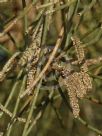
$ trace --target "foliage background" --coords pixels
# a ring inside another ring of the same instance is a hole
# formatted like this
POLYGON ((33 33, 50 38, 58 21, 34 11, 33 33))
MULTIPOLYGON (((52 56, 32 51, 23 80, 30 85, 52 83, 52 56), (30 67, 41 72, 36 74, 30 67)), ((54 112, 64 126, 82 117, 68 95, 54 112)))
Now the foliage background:
MULTIPOLYGON (((53 13, 53 17, 51 21, 50 29, 47 32, 46 41, 44 41, 45 46, 48 46, 48 48, 53 48, 57 39, 58 34, 60 29, 63 22, 69 27, 69 34, 72 35, 71 29, 75 31, 76 33, 85 44, 86 57, 87 59, 94 58, 98 58, 102 53, 102 0, 79 0, 78 9, 76 14, 71 18, 74 7, 75 9, 75 4, 73 3, 68 7, 53 13), (69 17, 69 21, 67 23, 63 14, 69 17), (78 29, 75 28, 78 24, 78 29)), ((34 126, 29 135, 42 136, 82 136, 98 136, 99 134, 93 131, 77 119, 74 119, 73 116, 65 102, 65 101, 61 96, 52 103, 54 104, 50 103, 44 108, 43 114, 34 126)), ((7 61, 18 49, 23 50, 27 43, 25 33, 28 27, 34 20, 36 16, 38 11, 37 12, 34 6, 27 15, 25 13, 24 17, 17 22, 4 37, 0 38, 0 68, 2 69, 3 66, 7 61)), ((102 67, 101 63, 94 65, 89 68, 91 75, 93 78, 93 90, 89 96, 98 100, 100 103, 98 104, 86 98, 80 101, 80 110, 81 108, 80 116, 89 124, 95 128, 102 130, 102 109, 101 105, 102 99, 102 67)), ((29 0, 28 1, 22 0, 23 1, 17 0, 9 1, 5 3, 0 3, 0 29, 1 33, 4 29, 4 26, 12 19, 17 16, 22 12, 24 7, 29 5, 33 1, 29 0)), ((11 91, 12 87, 16 81, 15 77, 14 79, 7 79, 0 84, 0 102, 4 105, 11 91)), ((16 89, 7 109, 13 112, 22 80, 21 78, 16 89)), ((20 123, 21 122, 16 122, 13 126, 12 133, 9 135, 15 136, 22 135, 23 127, 24 129, 24 124, 20 123)), ((7 128, 7 125, 10 121, 10 117, 5 114, 0 119, 0 131, 5 132, 7 128)), ((43 99, 47 98, 49 93, 53 91, 53 87, 49 90, 40 90, 39 98, 37 103, 40 103, 43 99)), ((71 57, 74 56, 74 50, 70 42, 66 45, 70 51, 65 53, 71 57)), ((24 117, 25 115, 26 117, 30 109, 29 105, 25 111, 24 117)), ((54 93, 53 98, 55 95, 59 95, 59 91, 54 88, 54 93)), ((38 111, 34 111, 32 118, 34 119, 38 111)), ((37 3, 39 7, 39 5, 45 2, 42 0, 37 3)), ((21 108, 22 104, 28 99, 23 99, 20 106, 21 108)), ((66 4, 68 0, 62 0, 66 4)), ((45 25, 47 20, 48 15, 45 19, 45 25)), ((55 7, 59 6, 59 4, 55 4, 55 7)), ((65 91, 66 96, 68 101, 68 97, 65 91)), ((67 35, 65 33, 65 38, 67 35)), ((50 81, 50 76, 49 79, 50 81)))

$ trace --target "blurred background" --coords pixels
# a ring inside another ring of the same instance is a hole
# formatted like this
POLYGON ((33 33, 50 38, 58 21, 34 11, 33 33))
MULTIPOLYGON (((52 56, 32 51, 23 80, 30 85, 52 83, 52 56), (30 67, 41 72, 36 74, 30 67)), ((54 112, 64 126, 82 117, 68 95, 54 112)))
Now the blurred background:
MULTIPOLYGON (((65 31, 64 40, 69 37, 75 33, 85 45, 85 49, 86 59, 92 59, 100 57, 102 54, 102 0, 77 0, 68 6, 67 6, 61 10, 60 7, 60 3, 67 5, 68 1, 66 0, 57 0, 59 1, 51 6, 45 7, 46 11, 52 10, 54 8, 60 8, 57 11, 52 13, 49 20, 49 16, 44 16, 44 25, 50 24, 47 29, 46 39, 44 42, 44 46, 48 48, 53 49, 58 36, 58 34, 61 28, 62 24, 64 25, 66 29, 65 31)), ((99 136, 99 134, 95 132, 90 129, 83 123, 79 120, 74 118, 72 113, 69 108, 64 99, 60 94, 60 90, 56 89, 52 84, 56 84, 56 79, 51 82, 51 77, 56 77, 52 73, 48 75, 46 79, 44 77, 44 83, 40 90, 39 95, 37 102, 38 108, 37 110, 33 111, 32 120, 34 120, 38 113, 42 110, 41 115, 29 133, 29 136, 99 136), (45 101, 45 106, 41 110, 41 102, 45 101), (51 102, 47 102, 51 94, 52 96, 51 102), (48 81, 50 83, 45 83, 48 81)), ((36 6, 39 6, 53 2, 53 0, 38 0, 35 6, 32 6, 28 13, 23 16, 22 18, 17 21, 4 36, 0 36, 0 69, 2 70, 3 66, 12 55, 18 50, 22 51, 26 48, 29 38, 30 37, 26 38, 26 33, 30 25, 35 25, 39 22, 33 23, 35 19, 39 12, 39 9, 36 9, 36 6)), ((93 88, 89 95, 80 101, 80 117, 93 127, 102 130, 102 62, 89 66, 89 72, 93 80, 93 88)), ((0 34, 7 28, 8 24, 16 18, 23 12, 24 8, 32 4, 33 0, 9 0, 6 2, 0 2, 0 34)), ((18 82, 17 77, 19 69, 15 70, 15 68, 11 75, 2 82, 0 82, 0 103, 4 106, 13 88, 14 92, 7 108, 12 114, 14 108, 17 101, 17 97, 23 80, 23 75, 18 82)), ((18 121, 13 124, 12 131, 7 135, 14 136, 21 136, 24 128, 24 123, 18 121)), ((0 130, 2 136, 2 131, 6 135, 7 128, 8 124, 12 119, 5 113, 0 117, 0 130)), ((70 40, 69 39, 66 45, 63 40, 63 46, 67 46, 61 49, 66 51, 66 55, 72 58, 75 54, 74 49, 70 40)), ((27 117, 31 106, 29 103, 24 110, 22 116, 27 117)), ((24 103, 30 99, 29 97, 21 100, 21 102, 19 105, 18 112, 23 107, 24 103)), ((65 89, 61 90, 62 91, 66 97, 69 104, 69 99, 65 89)), ((0 112, 2 115, 2 110, 0 112)))

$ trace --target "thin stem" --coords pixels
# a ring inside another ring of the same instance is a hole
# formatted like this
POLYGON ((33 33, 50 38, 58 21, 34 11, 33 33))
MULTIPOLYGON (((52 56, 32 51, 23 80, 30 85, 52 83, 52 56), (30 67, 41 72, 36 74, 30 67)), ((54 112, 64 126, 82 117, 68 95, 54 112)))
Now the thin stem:
MULTIPOLYGON (((0 105, 0 109, 3 113, 7 114, 11 119, 13 116, 13 114, 1 104, 0 105)), ((25 118, 17 117, 17 120, 24 123, 26 122, 26 119, 25 118)))
POLYGON ((28 136, 31 131, 33 127, 34 129, 34 127, 37 123, 37 122, 41 117, 43 112, 41 111, 39 111, 39 112, 35 118, 32 123, 28 129, 26 133, 27 133, 28 136))
POLYGON ((62 119, 61 115, 58 110, 53 103, 53 100, 50 101, 50 102, 53 109, 54 110, 58 120, 62 128, 64 128, 63 120, 62 119))
MULTIPOLYGON (((53 1, 39 6, 36 6, 36 9, 40 9, 48 7, 53 5, 59 2, 60 1, 55 0, 57 1, 53 1)), ((61 3, 62 3, 62 2, 61 1, 61 3)))
POLYGON ((42 46, 44 46, 46 42, 47 34, 47 17, 45 17, 45 20, 43 33, 42 42, 42 46))
MULTIPOLYGON (((19 83, 19 79, 22 74, 22 71, 24 70, 21 70, 18 75, 17 78, 17 80, 13 86, 9 96, 8 99, 7 99, 5 104, 4 106, 6 109, 9 104, 15 91, 17 88, 19 83)), ((0 119, 2 117, 3 113, 2 111, 0 114, 0 119)))
POLYGON ((7 32, 8 35, 10 39, 13 43, 16 48, 17 50, 18 48, 18 46, 16 41, 13 35, 9 32, 7 32))
POLYGON ((96 1, 97 0, 92 0, 92 2, 86 7, 85 7, 83 11, 78 14, 81 16, 86 12, 89 10, 95 5, 96 1))
POLYGON ((10 135, 14 122, 17 120, 14 120, 15 117, 17 113, 18 107, 20 102, 20 98, 19 97, 20 93, 24 91, 26 80, 26 76, 25 76, 22 82, 21 88, 19 93, 18 96, 15 106, 12 116, 11 122, 8 124, 7 132, 7 136, 11 136, 10 135))
MULTIPOLYGON (((26 32, 28 27, 28 23, 27 14, 25 14, 24 19, 24 32, 26 32)), ((23 9, 24 8, 26 7, 26 3, 25 0, 21 0, 24 1, 23 9)))
POLYGON ((95 133, 102 135, 102 131, 101 131, 98 129, 90 125, 80 117, 79 116, 78 121, 79 121, 85 126, 89 129, 93 131, 93 132, 97 132, 95 133))
POLYGON ((56 8, 51 11, 47 11, 45 14, 46 15, 51 14, 59 10, 61 10, 69 6, 75 2, 77 0, 71 0, 71 1, 65 4, 63 4, 63 5, 56 8))
POLYGON ((85 42, 85 46, 92 45, 95 43, 101 38, 102 34, 102 28, 99 28, 99 32, 98 30, 97 34, 95 38, 91 38, 93 39, 87 42, 85 42))
POLYGON ((30 109, 27 119, 27 120, 25 124, 22 136, 27 136, 28 134, 27 133, 27 129, 28 129, 31 118, 33 112, 37 99, 39 92, 40 87, 41 85, 41 81, 38 86, 35 90, 33 97, 32 101, 33 99, 30 109))
POLYGON ((4 51, 8 56, 11 56, 12 55, 4 46, 0 45, 0 49, 4 51))
MULTIPOLYGON (((24 16, 24 33, 25 45, 26 47, 27 41, 26 32, 28 28, 28 18, 26 13, 24 16)), ((23 10, 26 6, 26 1, 24 0, 22 0, 22 2, 23 10)))
POLYGON ((65 23, 67 23, 67 32, 68 30, 67 35, 67 36, 65 44, 64 50, 68 47, 71 41, 72 32, 73 28, 73 18, 77 11, 79 4, 79 0, 77 1, 72 5, 69 7, 68 18, 67 20, 69 20, 65 23), (70 17, 70 18, 69 19, 69 17, 70 17))
POLYGON ((99 100, 92 97, 87 97, 84 99, 86 99, 92 102, 93 103, 97 104, 102 106, 102 102, 99 100))

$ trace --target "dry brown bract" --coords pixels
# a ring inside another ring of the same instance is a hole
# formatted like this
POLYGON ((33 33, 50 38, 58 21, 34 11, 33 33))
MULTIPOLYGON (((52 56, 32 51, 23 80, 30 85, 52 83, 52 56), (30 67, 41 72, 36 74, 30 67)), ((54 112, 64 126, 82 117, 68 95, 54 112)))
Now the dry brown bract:
MULTIPOLYGON (((76 52, 77 60, 78 61, 77 65, 78 65, 80 69, 78 72, 74 70, 73 69, 72 64, 67 64, 63 66, 58 65, 58 62, 57 65, 57 69, 60 73, 61 72, 62 77, 59 79, 59 83, 61 86, 61 84, 65 86, 68 92, 69 97, 70 101, 70 104, 72 108, 73 112, 75 118, 79 116, 80 109, 79 106, 78 102, 78 98, 82 99, 87 93, 89 91, 92 89, 92 80, 88 74, 87 72, 88 70, 87 63, 85 63, 85 56, 83 46, 79 39, 75 37, 72 37, 73 44, 75 48, 76 52)), ((17 64, 19 64, 20 67, 24 67, 25 66, 27 73, 27 88, 25 88, 31 92, 30 88, 35 78, 36 70, 36 64, 37 64, 39 59, 39 55, 41 50, 40 46, 41 42, 41 38, 43 29, 43 25, 41 25, 37 33, 33 33, 32 38, 32 42, 30 46, 21 54, 21 57, 17 64)), ((4 80, 4 79, 12 68, 13 68, 15 64, 15 60, 20 53, 15 53, 11 58, 6 64, 3 68, 3 69, 0 73, 0 81, 4 80)), ((27 91, 25 91, 24 96, 26 92, 27 91)), ((54 68, 54 65, 53 66, 54 68)), ((28 94, 28 91, 27 92, 28 94)))
POLYGON ((34 31, 32 35, 32 40, 30 46, 26 48, 24 52, 20 53, 20 52, 15 53, 8 61, 3 68, 1 72, 0 70, 0 81, 3 81, 10 72, 14 67, 15 66, 21 67, 19 68, 25 67, 27 74, 27 88, 29 88, 29 84, 30 86, 33 81, 35 76, 36 70, 36 65, 39 59, 39 56, 41 49, 40 47, 42 34, 43 26, 44 25, 40 25, 40 27, 36 30, 38 31, 34 31), (17 63, 17 58, 19 55, 19 60, 17 63))
POLYGON ((20 52, 16 52, 8 61, 3 68, 1 72, 0 70, 0 82, 4 80, 9 73, 14 67, 17 62, 16 63, 17 59, 17 58, 20 54, 20 52))
POLYGON ((73 111, 73 114, 75 118, 79 116, 80 109, 79 106, 78 102, 78 98, 82 99, 87 93, 88 91, 92 90, 92 81, 91 77, 87 74, 88 68, 86 62, 85 64, 85 59, 84 50, 82 46, 83 46, 79 39, 75 37, 72 37, 73 44, 75 48, 76 52, 76 53, 78 60, 79 65, 82 65, 80 66, 80 70, 79 72, 75 72, 71 66, 71 64, 67 64, 67 66, 64 66, 62 69, 61 74, 62 72, 62 76, 59 80, 60 85, 64 85, 66 88, 68 92, 70 103, 71 106, 73 111))
POLYGON ((35 77, 36 71, 36 66, 35 66, 37 63, 38 62, 41 49, 40 47, 42 34, 43 26, 44 25, 41 25, 37 34, 33 33, 32 38, 32 44, 24 51, 20 60, 19 61, 19 65, 23 67, 26 66, 27 76, 27 90, 33 81, 35 77))

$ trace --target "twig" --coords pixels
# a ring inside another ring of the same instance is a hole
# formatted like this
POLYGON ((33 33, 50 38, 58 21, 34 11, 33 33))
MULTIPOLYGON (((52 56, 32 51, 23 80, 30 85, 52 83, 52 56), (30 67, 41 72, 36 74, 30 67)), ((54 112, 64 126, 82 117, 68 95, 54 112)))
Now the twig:
POLYGON ((80 117, 77 119, 85 126, 89 129, 97 133, 97 134, 101 134, 99 135, 102 136, 102 131, 101 131, 98 129, 90 125, 80 117))
MULTIPOLYGON (((1 104, 0 105, 0 110, 4 113, 8 115, 8 116, 12 118, 13 116, 13 114, 1 104)), ((26 119, 25 118, 17 117, 17 120, 24 123, 26 122, 26 119)))
POLYGON ((93 103, 100 105, 102 105, 102 102, 99 100, 91 97, 87 97, 85 98, 93 103))
POLYGON ((45 15, 51 14, 59 10, 61 10, 67 7, 76 1, 77 0, 71 0, 71 1, 65 4, 63 4, 63 5, 56 8, 51 11, 46 11, 45 15))
MULTIPOLYGON (((54 0, 56 1, 49 2, 49 3, 38 6, 36 6, 36 8, 37 10, 51 6, 59 2, 58 0, 54 0)), ((60 3, 63 4, 63 2, 60 3)))
POLYGON ((1 104, 0 105, 0 110, 4 113, 11 117, 12 117, 12 113, 8 110, 1 104))
MULTIPOLYGON (((87 59, 85 63, 88 65, 86 66, 88 66, 100 63, 102 62, 102 56, 99 56, 101 57, 91 59, 87 59)), ((73 65, 77 65, 78 63, 78 61, 73 61, 72 63, 73 65)))

